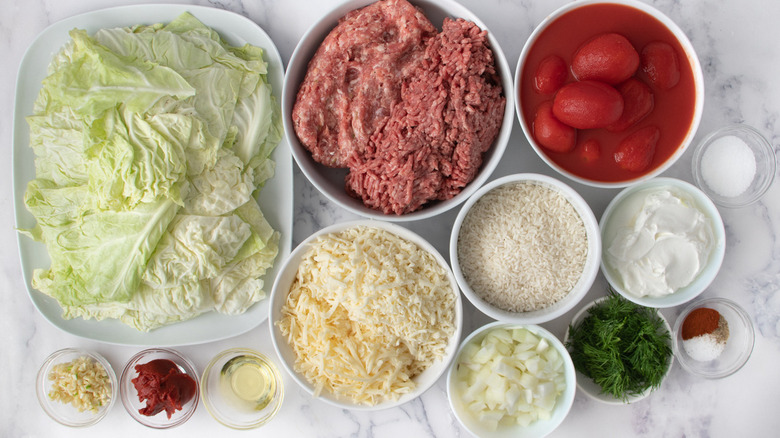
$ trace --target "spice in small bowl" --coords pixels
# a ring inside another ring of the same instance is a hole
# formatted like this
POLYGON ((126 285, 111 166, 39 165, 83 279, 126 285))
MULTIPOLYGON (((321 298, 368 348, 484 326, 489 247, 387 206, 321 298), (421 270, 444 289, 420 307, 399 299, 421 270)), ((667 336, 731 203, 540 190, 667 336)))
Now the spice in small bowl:
POLYGON ((729 335, 728 322, 717 310, 705 307, 692 310, 683 321, 682 330, 683 347, 687 354, 693 359, 699 361, 710 361, 716 359, 725 349, 729 335))
POLYGON ((754 332, 750 316, 742 308, 732 301, 724 298, 710 298, 691 303, 678 317, 674 327, 673 346, 675 356, 683 368, 692 373, 707 378, 721 378, 732 374, 740 369, 750 357, 754 344, 754 332))

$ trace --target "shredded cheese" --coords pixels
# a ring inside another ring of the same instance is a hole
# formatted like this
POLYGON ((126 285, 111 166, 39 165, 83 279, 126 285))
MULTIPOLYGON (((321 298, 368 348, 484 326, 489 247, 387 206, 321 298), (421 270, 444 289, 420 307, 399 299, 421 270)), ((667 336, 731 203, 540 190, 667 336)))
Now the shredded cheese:
POLYGON ((444 357, 449 338, 454 332, 456 298, 446 272, 433 256, 413 243, 382 229, 360 226, 342 232, 329 234, 316 240, 303 258, 282 310, 282 317, 276 324, 296 353, 295 369, 315 386, 315 397, 326 391, 343 396, 358 404, 373 405, 388 400, 395 400, 415 388, 414 378, 437 360, 444 357))

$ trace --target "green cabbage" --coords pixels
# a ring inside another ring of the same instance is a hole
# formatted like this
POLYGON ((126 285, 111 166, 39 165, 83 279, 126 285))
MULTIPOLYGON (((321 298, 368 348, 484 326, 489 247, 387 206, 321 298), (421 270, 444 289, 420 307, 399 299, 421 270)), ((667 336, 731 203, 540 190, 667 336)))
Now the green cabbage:
POLYGON ((170 23, 100 30, 93 37, 78 29, 71 31, 71 42, 54 57, 28 121, 37 177, 28 184, 24 202, 36 219, 36 227, 21 232, 45 244, 51 259, 50 268, 34 270, 32 286, 61 303, 64 318, 114 318, 143 331, 213 311, 237 315, 265 296, 262 277, 272 265, 278 251, 279 233, 272 229, 255 201, 256 195, 275 170, 270 155, 282 136, 281 114, 267 81, 262 48, 251 46, 233 47, 187 12, 170 23))

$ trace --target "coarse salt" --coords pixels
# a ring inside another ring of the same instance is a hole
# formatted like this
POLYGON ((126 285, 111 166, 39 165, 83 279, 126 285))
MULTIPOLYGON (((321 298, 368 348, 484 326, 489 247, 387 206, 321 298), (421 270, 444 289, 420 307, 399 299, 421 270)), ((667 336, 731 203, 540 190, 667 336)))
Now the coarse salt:
POLYGON ((734 136, 725 136, 715 140, 704 152, 701 162, 701 174, 707 186, 717 194, 724 197, 735 197, 745 192, 753 181, 756 171, 756 158, 750 147, 741 138, 734 136))
POLYGON ((683 346, 686 353, 694 360, 703 362, 713 360, 720 356, 726 348, 726 342, 720 340, 715 336, 711 334, 705 334, 688 339, 683 341, 683 346))

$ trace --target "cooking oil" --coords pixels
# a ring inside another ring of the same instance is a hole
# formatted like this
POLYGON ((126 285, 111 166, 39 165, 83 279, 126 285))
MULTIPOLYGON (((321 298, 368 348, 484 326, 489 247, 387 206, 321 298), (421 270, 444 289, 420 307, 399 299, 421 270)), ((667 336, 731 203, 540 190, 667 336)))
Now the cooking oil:
POLYGON ((226 362, 221 371, 221 384, 227 395, 232 393, 235 403, 248 410, 262 410, 273 400, 277 389, 275 376, 270 364, 259 358, 251 356, 241 355, 233 358, 226 362))

